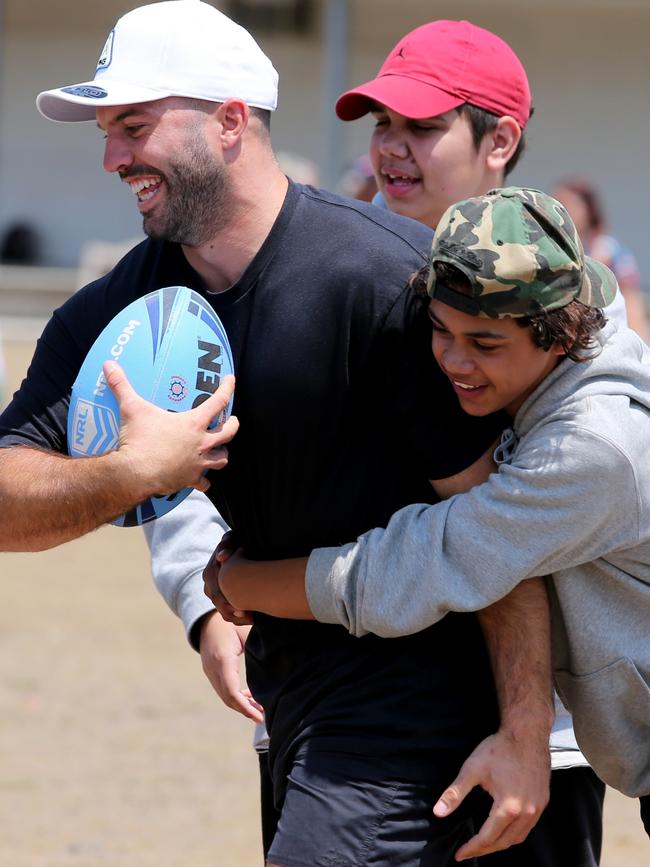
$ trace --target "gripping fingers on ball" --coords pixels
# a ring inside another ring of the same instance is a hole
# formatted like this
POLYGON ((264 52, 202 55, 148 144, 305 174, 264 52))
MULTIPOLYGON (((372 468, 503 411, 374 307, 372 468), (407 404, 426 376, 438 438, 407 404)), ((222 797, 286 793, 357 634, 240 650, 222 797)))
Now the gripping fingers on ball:
POLYGON ((239 428, 239 423, 236 416, 230 416, 222 426, 208 432, 212 448, 228 443, 233 439, 239 428))
POLYGON ((224 446, 213 448, 206 452, 204 456, 206 469, 216 469, 216 470, 224 468, 228 462, 228 449, 224 446))
POLYGON ((202 493, 207 493, 210 487, 210 483, 205 476, 201 476, 192 487, 196 490, 202 493))
POLYGON ((214 419, 219 417, 231 401, 234 392, 235 378, 231 375, 226 375, 220 383, 218 390, 193 410, 201 421, 201 425, 206 428, 211 424, 214 419))

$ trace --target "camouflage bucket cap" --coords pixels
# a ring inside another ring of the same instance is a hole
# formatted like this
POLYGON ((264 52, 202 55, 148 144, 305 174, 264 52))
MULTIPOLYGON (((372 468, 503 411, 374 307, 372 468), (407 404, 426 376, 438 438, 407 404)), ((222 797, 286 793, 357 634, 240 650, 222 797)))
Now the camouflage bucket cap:
POLYGON ((523 317, 562 307, 575 299, 591 307, 603 308, 613 301, 617 285, 616 278, 607 267, 584 255, 583 247, 575 227, 565 208, 548 194, 532 189, 510 187, 492 190, 483 196, 468 199, 452 205, 445 213, 437 227, 430 258, 431 268, 428 285, 428 295, 471 315, 493 318, 523 317), (436 261, 458 268, 469 280, 471 294, 467 295, 437 280, 433 265, 436 261))

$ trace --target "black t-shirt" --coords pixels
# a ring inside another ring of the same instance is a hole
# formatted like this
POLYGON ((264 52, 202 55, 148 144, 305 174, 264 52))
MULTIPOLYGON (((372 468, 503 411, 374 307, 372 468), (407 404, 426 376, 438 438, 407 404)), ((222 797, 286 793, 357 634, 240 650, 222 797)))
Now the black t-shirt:
MULTIPOLYGON (((66 452, 66 419, 71 385, 90 345, 108 321, 133 299, 165 285, 186 285, 204 294, 223 321, 233 350, 237 380, 234 410, 241 428, 231 447, 228 468, 212 476, 210 494, 223 516, 237 531, 248 557, 269 558, 305 555, 313 548, 348 542, 371 527, 383 526, 393 512, 409 502, 432 501, 428 478, 442 478, 462 470, 485 450, 498 431, 498 422, 467 417, 432 358, 425 304, 406 287, 409 275, 424 263, 432 235, 426 227, 377 208, 290 183, 285 203, 266 241, 238 282, 224 293, 209 294, 177 245, 147 240, 134 249, 106 276, 77 292, 54 315, 39 341, 29 372, 13 402, 0 417, 0 445, 29 443, 66 452)), ((266 709, 276 781, 281 785, 290 753, 308 737, 316 749, 335 746, 348 752, 401 753, 414 769, 422 767, 422 750, 467 750, 496 725, 493 686, 482 638, 473 616, 453 615, 417 635, 396 639, 352 638, 342 627, 259 616, 247 643, 247 677, 253 693, 266 709)))

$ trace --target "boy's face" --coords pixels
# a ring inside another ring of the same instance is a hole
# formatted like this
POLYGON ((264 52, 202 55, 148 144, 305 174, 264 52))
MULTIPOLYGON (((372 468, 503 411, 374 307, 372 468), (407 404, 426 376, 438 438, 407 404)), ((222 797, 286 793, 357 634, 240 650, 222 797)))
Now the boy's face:
POLYGON ((456 201, 485 193, 494 183, 486 165, 486 154, 489 147, 487 135, 477 151, 473 142, 471 126, 467 116, 455 110, 427 119, 413 119, 397 113, 380 104, 375 104, 371 113, 375 120, 375 128, 370 141, 369 153, 379 190, 384 196, 390 210, 417 220, 434 229, 445 210, 456 201))
POLYGON ((553 347, 547 352, 534 344, 530 329, 522 327, 510 319, 490 319, 468 315, 434 298, 429 304, 429 314, 433 324, 432 349, 437 362, 451 382, 463 409, 470 415, 483 416, 504 409, 512 418, 525 400, 554 368, 563 354, 561 347, 553 347))

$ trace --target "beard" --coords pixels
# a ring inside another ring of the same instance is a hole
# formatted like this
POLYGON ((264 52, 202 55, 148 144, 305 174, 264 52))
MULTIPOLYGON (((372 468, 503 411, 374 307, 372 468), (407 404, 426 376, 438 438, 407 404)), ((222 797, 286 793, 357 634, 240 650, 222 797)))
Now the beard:
POLYGON ((229 220, 227 202, 232 206, 229 182, 226 169, 216 160, 200 131, 196 128, 186 140, 181 157, 169 161, 167 171, 151 170, 165 182, 166 200, 164 205, 143 216, 143 230, 152 239, 169 241, 196 248, 205 243, 228 224, 229 220))

